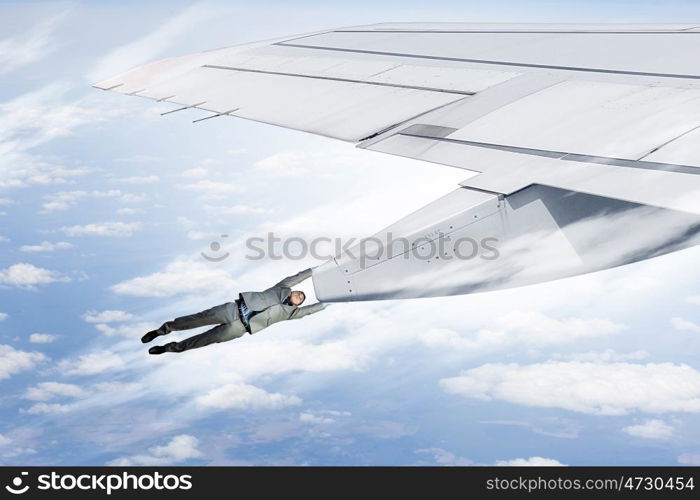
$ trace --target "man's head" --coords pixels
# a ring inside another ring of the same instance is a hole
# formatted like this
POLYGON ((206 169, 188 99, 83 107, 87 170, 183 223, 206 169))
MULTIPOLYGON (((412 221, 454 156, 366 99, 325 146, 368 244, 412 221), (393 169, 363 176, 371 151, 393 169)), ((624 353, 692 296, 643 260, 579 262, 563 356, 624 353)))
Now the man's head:
POLYGON ((297 306, 301 305, 304 301, 305 300, 305 296, 304 292, 296 290, 292 291, 289 297, 289 301, 292 305, 297 306))

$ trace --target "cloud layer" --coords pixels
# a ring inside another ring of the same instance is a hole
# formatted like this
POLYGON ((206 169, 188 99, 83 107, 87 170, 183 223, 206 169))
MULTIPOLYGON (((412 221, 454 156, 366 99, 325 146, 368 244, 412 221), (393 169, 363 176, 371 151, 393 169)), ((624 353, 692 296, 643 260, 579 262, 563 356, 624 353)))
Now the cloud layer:
POLYGON ((645 364, 619 363, 563 362, 552 361, 529 365, 493 363, 464 371, 459 376, 442 379, 439 384, 449 393, 484 400, 501 400, 520 405, 556 408, 597 415, 622 415, 635 411, 650 413, 683 412, 700 412, 700 372, 687 365, 670 363, 649 363, 645 364))

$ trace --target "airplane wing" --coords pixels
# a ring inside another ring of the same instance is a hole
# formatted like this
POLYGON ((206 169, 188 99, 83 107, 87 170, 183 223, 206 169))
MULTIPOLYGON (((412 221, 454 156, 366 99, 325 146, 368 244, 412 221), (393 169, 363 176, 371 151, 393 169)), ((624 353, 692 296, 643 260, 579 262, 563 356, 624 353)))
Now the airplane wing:
POLYGON ((237 116, 356 143, 357 147, 456 167, 474 173, 454 190, 315 269, 313 279, 318 300, 335 301, 405 298, 466 293, 525 285, 626 264, 697 244, 700 221, 700 25, 556 25, 433 23, 385 23, 328 30, 238 46, 150 63, 95 85, 99 88, 211 112, 211 116, 237 116))

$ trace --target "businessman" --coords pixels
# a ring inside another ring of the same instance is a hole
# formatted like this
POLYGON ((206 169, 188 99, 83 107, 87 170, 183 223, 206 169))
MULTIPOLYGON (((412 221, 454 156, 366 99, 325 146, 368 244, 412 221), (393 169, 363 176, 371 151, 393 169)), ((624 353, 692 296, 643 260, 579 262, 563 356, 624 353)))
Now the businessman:
POLYGON ((159 336, 166 335, 173 331, 187 330, 207 325, 218 325, 206 332, 190 337, 178 342, 171 342, 161 346, 154 346, 149 349, 149 353, 154 355, 166 352, 178 352, 201 347, 214 343, 225 342, 242 336, 247 332, 251 334, 256 333, 271 325, 280 321, 300 318, 324 309, 327 305, 320 302, 299 308, 305 300, 304 292, 290 289, 310 277, 313 269, 309 268, 285 279, 273 286, 261 292, 240 292, 238 299, 233 302, 228 302, 194 314, 176 318, 163 324, 157 329, 146 333, 141 339, 144 344, 150 342, 159 336))

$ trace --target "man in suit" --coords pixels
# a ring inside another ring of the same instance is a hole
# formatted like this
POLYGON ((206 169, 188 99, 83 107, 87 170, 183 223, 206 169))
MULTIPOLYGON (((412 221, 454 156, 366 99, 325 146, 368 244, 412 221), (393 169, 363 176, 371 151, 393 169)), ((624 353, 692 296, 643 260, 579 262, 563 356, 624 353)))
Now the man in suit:
POLYGON ((203 333, 190 337, 178 342, 171 342, 161 346, 154 346, 149 349, 149 354, 161 354, 165 352, 179 352, 212 344, 231 340, 242 336, 246 332, 253 334, 279 321, 301 318, 324 309, 327 305, 320 302, 299 308, 306 298, 304 292, 290 289, 311 276, 313 269, 309 268, 285 279, 261 292, 242 292, 234 302, 228 302, 194 314, 176 318, 163 324, 157 329, 146 333, 141 339, 143 343, 147 343, 162 335, 166 335, 173 331, 186 330, 208 325, 218 325, 203 333))

